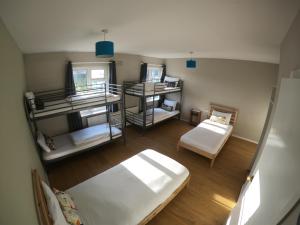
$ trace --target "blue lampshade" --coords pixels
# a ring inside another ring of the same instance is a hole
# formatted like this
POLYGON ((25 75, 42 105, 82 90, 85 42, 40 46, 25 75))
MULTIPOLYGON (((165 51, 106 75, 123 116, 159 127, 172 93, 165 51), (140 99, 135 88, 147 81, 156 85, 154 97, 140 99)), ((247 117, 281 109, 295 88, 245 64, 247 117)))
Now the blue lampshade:
POLYGON ((96 42, 96 57, 105 58, 113 57, 114 55, 114 43, 110 41, 98 41, 100 42, 96 42))
POLYGON ((186 67, 189 68, 196 68, 196 60, 190 59, 191 60, 187 60, 186 63, 186 67))

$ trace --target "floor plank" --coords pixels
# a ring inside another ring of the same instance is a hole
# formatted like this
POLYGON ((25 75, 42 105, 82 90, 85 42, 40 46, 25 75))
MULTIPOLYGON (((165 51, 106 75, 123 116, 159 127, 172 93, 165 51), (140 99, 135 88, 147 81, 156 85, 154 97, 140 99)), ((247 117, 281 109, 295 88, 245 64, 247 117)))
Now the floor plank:
POLYGON ((186 166, 189 170, 191 174, 191 180, 189 186, 185 189, 160 213, 148 224, 150 225, 164 225, 168 224, 181 225, 220 225, 224 223, 230 211, 237 200, 242 185, 247 174, 247 170, 254 155, 256 148, 255 144, 237 138, 231 137, 225 145, 216 160, 213 168, 209 167, 209 160, 190 151, 184 150, 176 151, 176 145, 181 135, 193 128, 185 122, 176 120, 169 120, 145 132, 133 127, 127 128, 127 142, 125 146, 122 141, 111 143, 96 150, 84 153, 64 160, 51 165, 48 169, 49 180, 52 186, 64 190, 100 173, 148 147, 160 152, 176 160, 186 166))

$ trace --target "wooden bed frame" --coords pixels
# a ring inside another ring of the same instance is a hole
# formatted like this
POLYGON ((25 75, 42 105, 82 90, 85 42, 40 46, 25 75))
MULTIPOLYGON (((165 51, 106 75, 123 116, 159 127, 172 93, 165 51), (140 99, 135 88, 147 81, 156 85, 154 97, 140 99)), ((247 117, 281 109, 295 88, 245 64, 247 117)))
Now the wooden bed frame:
MULTIPOLYGON (((177 145, 177 149, 178 151, 182 148, 192 151, 205 157, 210 159, 211 160, 210 167, 211 169, 213 167, 215 160, 217 156, 225 144, 232 133, 232 130, 231 132, 224 141, 218 150, 217 153, 213 154, 209 153, 208 152, 191 145, 185 143, 180 141, 180 139, 177 145)), ((230 124, 234 127, 236 123, 238 114, 238 110, 234 108, 218 104, 211 103, 210 106, 210 110, 208 115, 208 119, 210 117, 213 111, 213 110, 226 113, 230 113, 232 114, 230 122, 230 124)))
MULTIPOLYGON (((42 179, 39 175, 35 169, 32 172, 33 189, 37 214, 39 222, 40 225, 53 225, 53 222, 51 218, 49 213, 47 204, 42 186, 41 181, 42 183, 42 179)), ((167 198, 164 202, 159 205, 137 225, 144 225, 146 224, 152 219, 170 203, 186 186, 187 188, 190 178, 190 174, 183 183, 167 198)))

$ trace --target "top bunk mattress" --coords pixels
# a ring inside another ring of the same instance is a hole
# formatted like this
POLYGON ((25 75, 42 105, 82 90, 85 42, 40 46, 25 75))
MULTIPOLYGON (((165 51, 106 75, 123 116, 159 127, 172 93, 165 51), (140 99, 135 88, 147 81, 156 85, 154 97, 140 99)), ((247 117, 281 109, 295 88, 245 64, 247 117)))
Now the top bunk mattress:
POLYGON ((141 152, 106 171, 75 186, 67 190, 75 201, 82 220, 83 224, 96 225, 102 224, 105 225, 137 225, 155 209, 169 198, 189 177, 189 171, 182 165, 176 161, 168 157, 153 150, 149 149, 141 152))
POLYGON ((82 95, 77 95, 69 97, 65 99, 53 101, 48 101, 44 103, 44 109, 39 110, 35 109, 30 113, 31 118, 36 118, 53 115, 54 114, 66 112, 73 110, 83 109, 88 107, 101 105, 106 103, 107 102, 112 102, 119 101, 120 99, 120 95, 110 94, 112 93, 107 93, 106 95, 103 93, 94 93, 90 94, 82 95))
POLYGON ((126 93, 131 94, 138 96, 143 96, 144 92, 145 94, 145 96, 150 96, 155 94, 159 95, 160 94, 170 93, 179 91, 182 89, 179 87, 165 87, 167 86, 163 83, 159 83, 145 82, 145 86, 143 86, 143 83, 139 83, 132 86, 127 89, 126 88, 126 93))
POLYGON ((233 129, 233 125, 226 125, 214 122, 208 119, 202 121, 199 125, 188 132, 181 136, 180 141, 187 144, 213 155, 217 154, 220 149, 220 148, 226 139, 230 136, 233 129))

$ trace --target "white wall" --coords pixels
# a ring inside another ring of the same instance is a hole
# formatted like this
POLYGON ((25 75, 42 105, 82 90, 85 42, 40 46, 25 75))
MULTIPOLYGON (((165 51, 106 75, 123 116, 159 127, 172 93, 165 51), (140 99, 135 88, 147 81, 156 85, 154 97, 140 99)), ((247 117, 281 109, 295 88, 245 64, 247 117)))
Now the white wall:
POLYGON ((1 201, 0 208, 0 225, 16 225, 25 224, 36 225, 38 224, 36 215, 32 188, 31 169, 36 168, 43 176, 44 173, 28 127, 23 106, 23 92, 25 88, 25 83, 24 68, 22 54, 6 29, 1 20, 0 21, 0 66, 1 70, 0 83, 0 100, 1 104, 0 111, 1 124, 0 129, 0 141, 1 145, 0 154, 0 177, 1 181, 0 188, 0 197, 1 201))
POLYGON ((237 124, 233 134, 252 140, 258 141, 266 118, 268 106, 271 94, 272 86, 276 85, 278 70, 278 65, 274 64, 246 61, 238 60, 216 59, 198 59, 198 65, 197 69, 187 69, 185 65, 186 59, 166 59, 167 70, 167 74, 179 77, 184 80, 183 109, 183 118, 188 120, 191 108, 195 107, 208 112, 210 102, 222 104, 234 107, 239 110, 239 114, 237 124))
MULTIPOLYGON (((31 90, 35 91, 40 90, 46 90, 59 88, 63 88, 64 86, 66 64, 68 61, 77 62, 91 62, 104 61, 108 59, 96 58, 94 52, 84 52, 86 53, 75 52, 71 53, 67 52, 62 52, 60 53, 51 53, 29 54, 24 55, 26 79, 27 81, 27 90, 31 90)), ((116 54, 115 57, 117 72, 117 83, 122 84, 124 80, 139 80, 140 68, 140 64, 142 61, 147 63, 160 64, 164 62, 162 59, 126 54, 116 54)), ((62 116, 40 121, 39 120, 38 125, 40 129, 50 135, 54 135, 68 132, 66 117, 62 116)), ((136 99, 129 98, 129 107, 132 104, 136 104, 136 99)))

